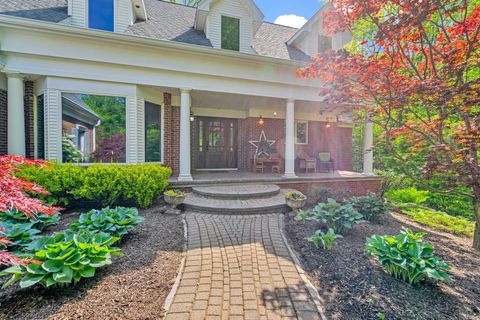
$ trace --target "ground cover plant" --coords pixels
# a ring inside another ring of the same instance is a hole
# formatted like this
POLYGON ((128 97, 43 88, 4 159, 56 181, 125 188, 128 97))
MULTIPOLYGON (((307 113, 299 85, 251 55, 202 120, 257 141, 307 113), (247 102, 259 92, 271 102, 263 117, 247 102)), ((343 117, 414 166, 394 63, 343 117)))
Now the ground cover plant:
POLYGON ((312 236, 304 238, 308 241, 311 242, 319 249, 321 245, 325 250, 331 250, 335 244, 336 240, 343 238, 341 235, 336 234, 333 230, 334 229, 330 229, 325 233, 321 230, 317 230, 312 236))
POLYGON ((398 189, 389 191, 386 193, 386 197, 389 201, 399 203, 405 203, 422 204, 426 202, 429 198, 430 191, 424 191, 418 190, 414 187, 410 187, 405 189, 398 189))
POLYGON ((6 277, 10 276, 10 279, 4 283, 3 288, 7 287, 18 282, 21 288, 25 288, 30 287, 38 283, 44 287, 74 284, 79 282, 83 278, 90 278, 94 276, 97 268, 103 267, 112 263, 111 256, 121 256, 120 249, 110 246, 120 239, 106 234, 98 233, 92 233, 87 231, 79 232, 68 232, 58 233, 52 236, 45 236, 31 243, 28 247, 31 253, 24 254, 25 257, 33 261, 25 265, 15 265, 0 272, 0 277, 6 277))
POLYGON ((365 250, 366 253, 376 257, 385 269, 387 273, 394 277, 402 280, 411 285, 416 285, 427 278, 431 279, 440 280, 451 281, 449 274, 448 276, 449 266, 442 260, 434 255, 434 249, 431 244, 423 242, 426 233, 413 233, 412 230, 405 228, 397 236, 386 236, 374 235, 367 239, 365 250))
POLYGON ((76 232, 76 231, 87 230, 94 233, 106 233, 115 237, 124 237, 128 232, 139 224, 144 220, 139 214, 137 208, 130 208, 118 207, 116 208, 106 208, 99 210, 92 210, 87 213, 81 214, 79 219, 69 225, 69 229, 76 232))
POLYGON ((53 164, 47 167, 38 168, 32 167, 24 168, 16 175, 43 186, 50 193, 43 199, 51 203, 68 207, 104 207, 116 205, 133 205, 143 207, 151 206, 157 198, 161 195, 168 184, 168 180, 171 174, 171 169, 157 164, 123 165, 110 165, 94 164, 86 168, 70 164, 53 164))
POLYGON ((393 203, 393 207, 411 218, 416 222, 425 225, 433 227, 454 233, 464 235, 469 237, 473 237, 474 231, 474 223, 472 220, 460 217, 455 217, 445 213, 422 206, 413 204, 407 204, 393 203))
POLYGON ((388 212, 388 208, 383 198, 378 196, 374 194, 370 194, 366 196, 351 197, 347 202, 348 203, 363 216, 364 219, 368 221, 373 221, 377 220, 388 212))
POLYGON ((359 224, 364 222, 363 217, 360 213, 353 208, 351 204, 343 204, 339 203, 333 199, 328 199, 326 203, 318 203, 311 211, 305 212, 301 212, 301 217, 306 217, 306 220, 315 220, 320 221, 325 224, 328 229, 332 229, 337 234, 344 234, 347 230, 352 229, 355 224, 359 224))

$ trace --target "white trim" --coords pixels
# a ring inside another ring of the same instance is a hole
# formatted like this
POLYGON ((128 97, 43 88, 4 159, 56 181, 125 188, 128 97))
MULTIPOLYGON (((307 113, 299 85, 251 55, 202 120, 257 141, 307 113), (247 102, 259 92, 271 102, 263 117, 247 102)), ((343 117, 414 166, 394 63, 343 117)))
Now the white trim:
POLYGON ((34 159, 38 159, 38 97, 35 92, 35 85, 34 83, 33 104, 33 131, 34 139, 33 137, 34 151, 34 159))
POLYGON ((298 145, 308 145, 309 143, 309 121, 305 120, 295 120, 295 144, 298 145), (297 131, 299 122, 300 123, 306 123, 306 142, 298 142, 298 133, 297 131))
POLYGON ((165 105, 163 104, 161 104, 161 163, 163 164, 165 161, 165 119, 165 105))

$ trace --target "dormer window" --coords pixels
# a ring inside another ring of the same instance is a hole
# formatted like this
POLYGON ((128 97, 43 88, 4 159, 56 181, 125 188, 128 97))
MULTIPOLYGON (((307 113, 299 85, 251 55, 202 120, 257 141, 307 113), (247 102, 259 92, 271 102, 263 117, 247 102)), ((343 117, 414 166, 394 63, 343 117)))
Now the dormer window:
POLYGON ((88 0, 88 24, 89 28, 107 31, 114 31, 114 0, 88 0))
POLYGON ((328 51, 332 49, 332 37, 320 35, 318 38, 318 53, 322 53, 328 51))
POLYGON ((221 16, 221 48, 230 50, 239 51, 240 49, 240 19, 226 16, 221 16))

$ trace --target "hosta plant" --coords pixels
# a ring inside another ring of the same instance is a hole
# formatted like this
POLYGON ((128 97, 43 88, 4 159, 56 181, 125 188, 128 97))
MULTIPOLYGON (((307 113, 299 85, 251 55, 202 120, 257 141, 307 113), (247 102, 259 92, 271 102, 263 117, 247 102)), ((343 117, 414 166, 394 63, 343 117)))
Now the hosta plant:
POLYGON ((31 217, 27 216, 21 212, 16 210, 8 210, 4 212, 0 212, 0 221, 14 223, 32 223, 32 227, 36 229, 42 230, 48 226, 57 224, 60 218, 60 214, 55 214, 49 215, 38 213, 32 215, 31 217))
POLYGON ((116 208, 105 208, 101 210, 92 210, 87 213, 81 215, 78 221, 70 224, 69 229, 73 231, 82 230, 88 230, 92 232, 101 232, 106 233, 112 236, 120 238, 127 234, 129 230, 133 228, 143 221, 143 217, 140 216, 136 208, 130 208, 118 207, 116 208))
POLYGON ((357 224, 365 222, 362 215, 357 211, 349 204, 341 204, 336 201, 332 199, 328 199, 327 203, 320 203, 312 209, 311 214, 314 219, 320 221, 326 225, 328 229, 332 229, 337 234, 344 234, 348 230, 353 228, 354 224, 357 224))
POLYGON ((450 277, 448 274, 449 266, 441 259, 434 255, 434 249, 431 244, 422 241, 426 233, 413 233, 412 230, 404 228, 401 233, 395 236, 384 236, 374 235, 367 239, 365 253, 376 257, 389 274, 394 277, 402 280, 411 285, 415 285, 428 278, 436 280, 441 280, 450 281, 450 277))
POLYGON ((0 229, 4 231, 1 232, 12 242, 8 245, 12 251, 12 247, 22 246, 21 247, 28 245, 32 240, 37 239, 40 230, 33 228, 33 223, 30 222, 26 223, 18 223, 6 222, 0 221, 0 229))
POLYGON ((369 221, 375 221, 381 216, 387 213, 388 209, 383 199, 380 197, 373 194, 370 194, 366 196, 353 197, 346 202, 351 204, 355 210, 362 214, 365 219, 369 221))
POLYGON ((317 230, 314 235, 311 236, 306 238, 306 240, 312 243, 319 249, 321 245, 325 250, 331 250, 333 247, 337 239, 344 238, 340 235, 336 234, 333 230, 334 229, 329 229, 326 234, 321 230, 317 230))
POLYGON ((34 285, 38 283, 44 287, 50 287, 56 285, 66 285, 79 282, 83 278, 89 278, 94 276, 96 269, 111 264, 111 256, 121 256, 120 249, 110 246, 119 239, 105 234, 92 234, 86 231, 76 233, 72 232, 58 233, 52 236, 44 237, 38 239, 30 244, 28 248, 32 253, 27 257, 35 261, 25 265, 15 265, 0 272, 0 277, 10 277, 10 279, 4 283, 3 288, 18 282, 21 288, 26 288, 34 285))

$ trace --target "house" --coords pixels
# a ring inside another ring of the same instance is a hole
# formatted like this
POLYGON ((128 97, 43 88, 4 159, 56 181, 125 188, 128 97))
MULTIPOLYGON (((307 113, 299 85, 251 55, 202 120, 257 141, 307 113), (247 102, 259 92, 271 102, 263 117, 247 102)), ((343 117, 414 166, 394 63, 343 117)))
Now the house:
MULTIPOLYGON (((317 162, 320 152, 330 154, 337 172, 350 172, 360 185, 372 174, 372 126, 367 122, 364 174, 353 175, 352 170, 352 107, 348 105, 327 105, 319 93, 320 81, 297 79, 295 69, 306 65, 314 55, 325 50, 342 48, 350 39, 348 32, 328 36, 322 28, 322 8, 300 29, 264 22, 264 16, 253 0, 203 0, 193 7, 156 0, 0 0, 0 152, 50 160, 62 161, 62 131, 69 130, 65 128, 69 105, 66 99, 83 95, 114 97, 123 101, 118 110, 125 120, 112 127, 124 132, 124 158, 126 163, 160 162, 171 167, 179 181, 190 182, 198 171, 235 170, 240 172, 277 170, 285 180, 298 178, 306 154, 317 162)), ((92 121, 82 121, 92 137, 99 117, 83 107, 84 116, 92 121)), ((98 129, 107 123, 103 120, 98 129)))

